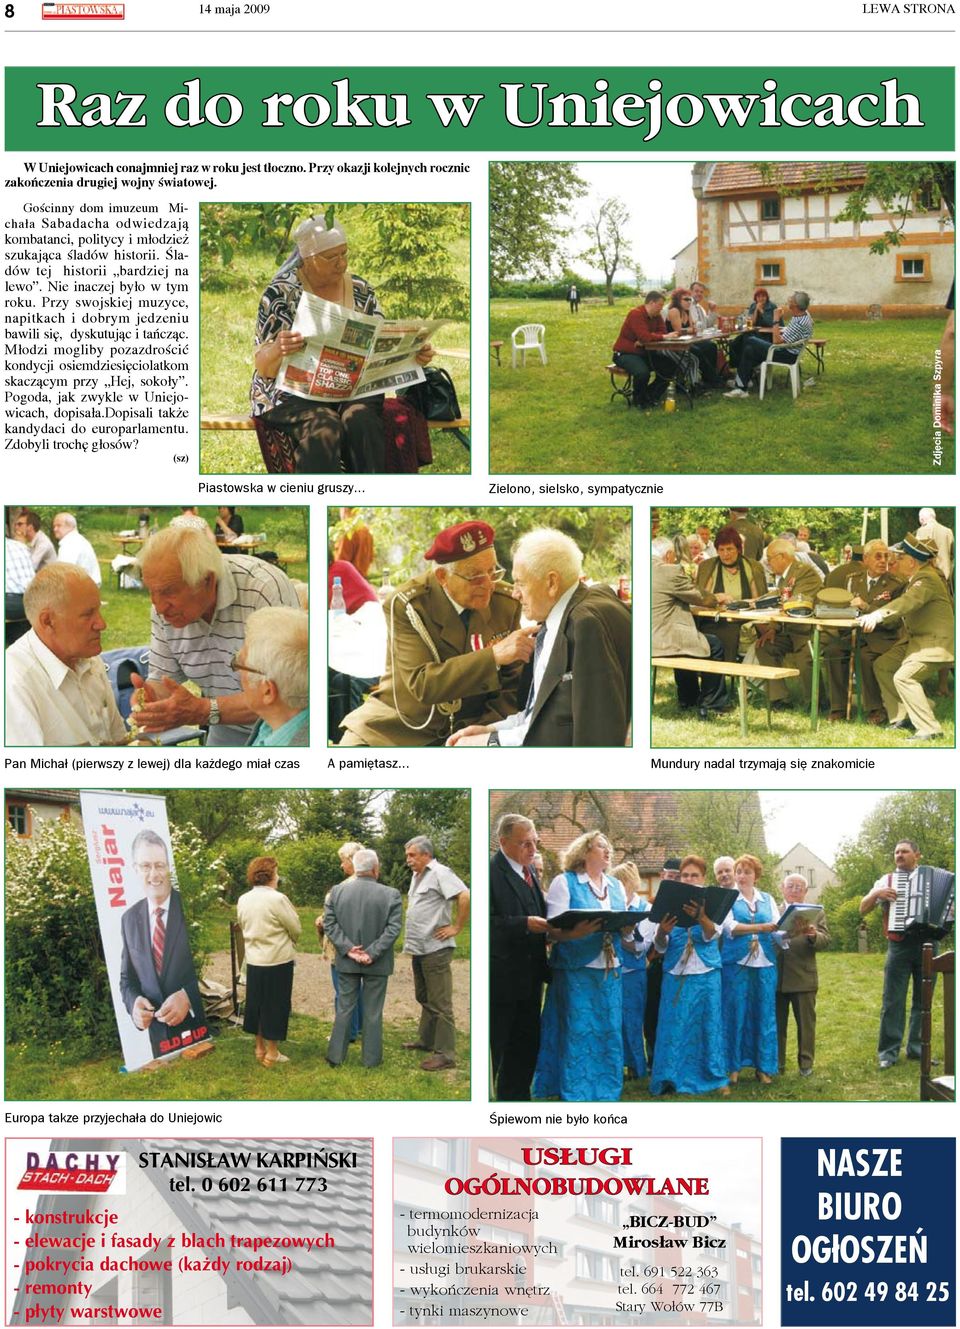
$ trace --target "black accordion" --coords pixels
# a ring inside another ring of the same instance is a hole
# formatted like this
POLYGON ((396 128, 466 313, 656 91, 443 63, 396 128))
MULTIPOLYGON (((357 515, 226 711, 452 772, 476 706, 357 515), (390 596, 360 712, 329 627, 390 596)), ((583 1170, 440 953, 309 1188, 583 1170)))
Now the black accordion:
POLYGON ((955 887, 955 874, 945 869, 921 864, 911 872, 895 872, 892 876, 892 884, 897 892, 897 898, 890 903, 887 930, 891 933, 935 939, 945 937, 952 923, 955 887))

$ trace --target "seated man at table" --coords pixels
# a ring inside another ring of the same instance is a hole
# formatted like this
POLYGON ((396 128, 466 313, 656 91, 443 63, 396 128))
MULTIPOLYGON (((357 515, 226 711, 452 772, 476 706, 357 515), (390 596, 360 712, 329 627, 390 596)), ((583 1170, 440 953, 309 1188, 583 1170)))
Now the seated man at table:
POLYGON ((712 630, 708 633, 699 631, 691 611, 692 605, 723 606, 729 598, 722 592, 717 595, 697 587, 683 567, 678 564, 672 542, 663 536, 652 541, 652 656, 691 656, 691 670, 674 670, 678 702, 681 709, 697 708, 700 720, 707 720, 712 713, 728 709, 725 677, 721 674, 705 673, 697 675, 696 659, 721 660, 724 650, 712 630))
MULTIPOLYGON (((798 619, 796 624, 767 623, 760 628, 757 650, 757 663, 767 666, 782 666, 799 669, 801 691, 806 705, 810 703, 812 664, 810 649, 811 628, 798 619)), ((776 580, 775 585, 784 598, 804 597, 813 602, 822 585, 820 574, 814 566, 798 559, 795 548, 789 540, 781 538, 771 542, 766 551, 766 560, 776 580)), ((767 682, 768 693, 773 709, 784 710, 790 708, 789 693, 784 679, 777 679, 767 682)))
MULTIPOLYGON (((714 594, 723 593, 730 601, 753 600, 767 593, 765 572, 761 563, 744 555, 742 536, 732 524, 718 531, 716 541, 717 557, 703 559, 696 569, 696 583, 700 590, 714 594)), ((737 621, 719 620, 710 624, 710 631, 721 641, 724 661, 733 662, 738 658, 741 634, 745 625, 737 621)))
POLYGON ((669 375, 675 367, 651 348, 650 343, 674 340, 681 334, 668 330, 662 314, 666 296, 658 290, 652 290, 646 294, 643 305, 631 309, 625 319, 613 348, 613 361, 633 376, 633 405, 638 406, 652 406, 662 397, 668 387, 669 375), (655 378, 648 383, 652 372, 655 378))
POLYGON ((40 570, 23 594, 24 609, 32 629, 6 650, 6 744, 21 746, 93 746, 124 743, 127 733, 102 659, 101 636, 106 626, 100 611, 100 590, 87 574, 72 564, 55 562, 40 570))
MULTIPOLYGON (((848 589, 853 595, 853 605, 864 614, 887 604, 904 589, 902 580, 887 570, 888 548, 883 540, 873 539, 863 547, 862 562, 844 562, 827 574, 824 587, 848 589)), ((863 636, 859 644, 860 686, 864 710, 871 725, 885 725, 888 721, 875 671, 876 660, 895 644, 900 634, 899 625, 889 624, 863 636)), ((824 633, 823 654, 828 673, 830 692, 830 721, 842 721, 846 716, 850 661, 855 633, 842 629, 824 633)))
MULTIPOLYGON (((801 352, 803 344, 812 338, 814 330, 813 321, 808 311, 810 298, 807 292, 797 290, 790 296, 787 306, 789 321, 783 324, 783 311, 777 311, 779 316, 772 329, 773 359, 776 363, 794 364, 801 352)), ((771 346, 771 338, 757 334, 751 334, 741 339, 735 386, 723 396, 730 399, 741 399, 748 397, 748 388, 754 372, 767 357, 771 346)))

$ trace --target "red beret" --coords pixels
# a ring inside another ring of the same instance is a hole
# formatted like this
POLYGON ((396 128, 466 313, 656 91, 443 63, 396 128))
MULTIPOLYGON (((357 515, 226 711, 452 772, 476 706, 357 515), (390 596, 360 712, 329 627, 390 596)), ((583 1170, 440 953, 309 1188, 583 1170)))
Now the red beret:
POLYGON ((463 560, 494 546, 494 529, 488 524, 481 521, 468 521, 450 527, 437 534, 424 556, 426 560, 441 564, 445 564, 463 560))

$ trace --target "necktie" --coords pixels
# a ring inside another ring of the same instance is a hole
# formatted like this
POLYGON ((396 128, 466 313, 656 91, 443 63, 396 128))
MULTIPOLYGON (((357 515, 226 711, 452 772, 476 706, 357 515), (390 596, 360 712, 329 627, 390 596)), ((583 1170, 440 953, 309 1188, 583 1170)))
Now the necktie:
POLYGON ((472 611, 470 608, 465 608, 459 611, 459 617, 469 636, 469 624, 472 611))
POLYGON ((158 907, 155 911, 155 922, 152 937, 152 950, 155 969, 159 976, 162 968, 165 940, 165 928, 163 914, 163 907, 158 907))
POLYGON ((540 627, 535 640, 535 649, 533 657, 533 674, 524 713, 529 714, 533 707, 535 699, 537 683, 537 665, 543 649, 547 631, 545 622, 540 627))
POLYGON ((524 866, 523 873, 524 871, 524 879, 528 887, 532 889, 534 888, 534 881, 532 873, 528 866, 524 866))

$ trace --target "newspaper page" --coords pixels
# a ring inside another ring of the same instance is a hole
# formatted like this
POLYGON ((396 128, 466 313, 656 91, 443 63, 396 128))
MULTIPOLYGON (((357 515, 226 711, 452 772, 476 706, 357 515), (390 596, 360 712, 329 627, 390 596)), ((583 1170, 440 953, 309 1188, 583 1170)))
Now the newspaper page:
POLYGON ((846 1, 733 9, 703 2, 608 13, 503 4, 429 14, 372 1, 355 13, 289 0, 15 0, 3 6, 5 663, 4 668, 4 1318, 12 1326, 142 1320, 185 1325, 953 1326, 957 1323, 955 1028, 955 329, 956 4, 846 1), (448 409, 426 420, 402 389, 427 375, 448 409), (682 883, 682 917, 656 907, 662 881, 682 883), (734 898, 719 926, 700 905, 709 887, 734 898))
POLYGON ((286 358, 281 366, 280 389, 308 400, 335 401, 357 399, 423 382, 425 375, 416 358, 435 330, 443 325, 443 320, 420 322, 388 322, 364 313, 345 317, 340 306, 304 291, 291 329, 305 337, 304 347, 298 354, 286 358))

